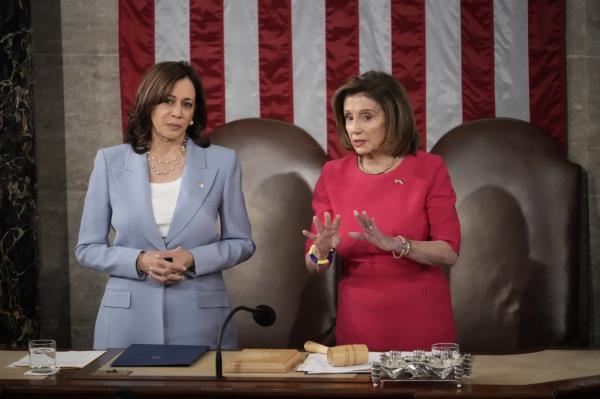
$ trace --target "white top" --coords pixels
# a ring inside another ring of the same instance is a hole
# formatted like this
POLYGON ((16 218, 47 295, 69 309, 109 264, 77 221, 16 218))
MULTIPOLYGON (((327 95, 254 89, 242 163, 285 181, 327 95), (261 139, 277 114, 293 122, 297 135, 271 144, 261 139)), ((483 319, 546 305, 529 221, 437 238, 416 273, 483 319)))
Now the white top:
POLYGON ((182 177, 181 177, 173 181, 164 183, 150 183, 151 193, 151 201, 155 220, 163 239, 167 236, 173 216, 180 189, 182 177))

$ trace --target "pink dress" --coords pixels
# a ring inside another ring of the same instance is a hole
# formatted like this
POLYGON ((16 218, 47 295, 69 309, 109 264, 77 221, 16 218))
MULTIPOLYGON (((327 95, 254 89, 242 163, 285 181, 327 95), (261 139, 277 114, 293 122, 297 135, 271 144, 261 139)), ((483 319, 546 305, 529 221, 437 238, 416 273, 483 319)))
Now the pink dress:
POLYGON ((337 256, 341 256, 344 265, 339 282, 336 333, 336 345, 363 343, 372 351, 430 349, 432 343, 457 341, 448 281, 441 267, 419 264, 407 258, 395 259, 390 252, 383 251, 368 242, 352 239, 346 233, 361 230, 352 210, 367 211, 384 233, 393 236, 402 235, 411 240, 445 240, 458 254, 460 243, 460 226, 455 207, 456 197, 445 165, 440 156, 418 151, 417 155, 406 155, 400 165, 388 173, 377 175, 365 174, 358 169, 356 154, 325 163, 313 195, 313 210, 321 220, 325 211, 342 216, 341 232, 342 240, 337 250, 337 256))

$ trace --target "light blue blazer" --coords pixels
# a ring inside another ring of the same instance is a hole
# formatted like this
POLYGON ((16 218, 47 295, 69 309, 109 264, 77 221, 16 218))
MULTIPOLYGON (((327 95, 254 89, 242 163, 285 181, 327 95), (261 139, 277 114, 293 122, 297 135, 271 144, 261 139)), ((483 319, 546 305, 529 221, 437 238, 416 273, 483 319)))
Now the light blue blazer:
MULTIPOLYGON (((128 143, 100 150, 97 154, 88 187, 75 254, 80 265, 110 274, 100 306, 95 326, 94 349, 123 348, 133 343, 208 345, 215 348, 221 326, 230 309, 222 275, 222 271, 248 259, 254 252, 255 246, 251 238, 251 230, 241 186, 241 167, 233 151, 219 146, 199 147, 189 140, 187 146, 187 156, 180 191, 168 236, 163 240, 155 221, 151 203, 149 176, 146 157, 134 152, 128 143), (134 264, 141 250, 168 250, 179 246, 191 251, 195 261, 195 274, 188 272, 181 282, 167 286, 156 283, 150 277, 139 277, 134 264), (116 233, 111 245, 108 236, 111 225, 116 233), (220 232, 217 224, 218 216, 220 220, 220 232)), ((231 325, 226 331, 223 347, 236 347, 235 327, 231 325)))

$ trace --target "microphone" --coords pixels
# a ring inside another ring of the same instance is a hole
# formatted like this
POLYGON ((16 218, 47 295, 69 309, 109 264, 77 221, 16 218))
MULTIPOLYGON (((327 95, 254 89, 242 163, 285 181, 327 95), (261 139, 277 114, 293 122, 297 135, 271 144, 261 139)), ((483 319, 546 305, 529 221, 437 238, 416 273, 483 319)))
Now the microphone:
POLYGON ((276 320, 276 314, 274 310, 270 306, 264 305, 260 305, 255 308, 257 309, 252 310, 253 318, 258 324, 265 327, 273 324, 276 320))
POLYGON ((264 327, 272 325, 276 320, 276 313, 269 305, 259 305, 255 308, 251 308, 244 306, 238 306, 231 311, 226 318, 221 328, 217 344, 215 360, 216 380, 223 380, 222 367, 222 361, 221 348, 223 336, 227 326, 234 314, 240 310, 251 312, 256 323, 264 327))

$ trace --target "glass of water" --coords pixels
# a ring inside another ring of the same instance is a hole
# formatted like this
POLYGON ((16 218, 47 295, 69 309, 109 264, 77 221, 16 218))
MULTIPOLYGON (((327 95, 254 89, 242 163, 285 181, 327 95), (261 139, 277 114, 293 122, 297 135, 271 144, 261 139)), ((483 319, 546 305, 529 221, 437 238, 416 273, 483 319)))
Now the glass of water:
POLYGON ((44 339, 42 340, 33 340, 29 341, 29 349, 30 371, 36 374, 51 374, 55 373, 57 368, 56 361, 56 342, 53 340, 44 339))

